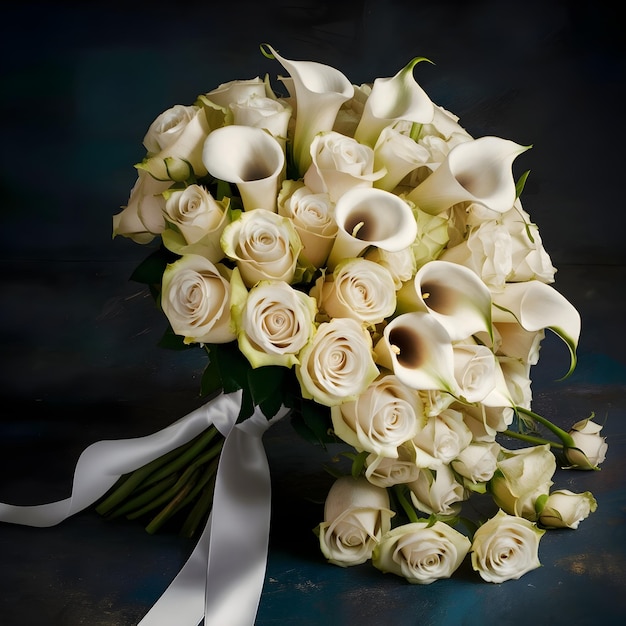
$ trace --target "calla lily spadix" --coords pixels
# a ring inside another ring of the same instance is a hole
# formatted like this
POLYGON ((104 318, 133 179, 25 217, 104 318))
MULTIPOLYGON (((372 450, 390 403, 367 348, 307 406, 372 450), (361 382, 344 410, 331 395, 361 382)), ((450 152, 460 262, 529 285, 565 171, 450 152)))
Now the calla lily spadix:
POLYGON ((417 225, 410 206, 397 195, 380 189, 360 187, 352 189, 340 197, 335 207, 335 218, 338 228, 337 234, 327 262, 328 269, 333 269, 342 259, 359 256, 368 246, 375 246, 389 252, 397 252, 411 245, 417 236, 417 225))
POLYGON ((392 320, 384 329, 383 335, 374 348, 376 362, 394 373, 400 381, 411 388, 419 390, 438 390, 458 396, 460 390, 454 376, 454 357, 451 339, 445 328, 433 317, 427 313, 418 311, 402 314, 392 320))
POLYGON ((398 294, 398 311, 405 311, 407 306, 420 309, 427 312, 445 327, 452 341, 465 339, 476 333, 485 332, 493 339, 491 320, 492 298, 489 290, 476 273, 465 266, 447 261, 433 260, 423 265, 416 274, 413 282, 405 285, 398 294))
POLYGON ((259 128, 236 125, 230 125, 213 130, 205 141, 203 151, 203 161, 209 173, 217 179, 236 184, 241 196, 245 211, 261 208, 274 212, 278 209, 276 201, 285 162, 285 157, 279 142, 269 133, 259 128))
POLYGON ((354 96, 354 87, 344 74, 331 66, 311 61, 296 61, 285 59, 268 44, 261 48, 265 55, 275 57, 290 75, 295 98, 294 112, 296 116, 293 151, 293 157, 300 176, 303 176, 311 163, 309 148, 313 137, 319 133, 332 130, 337 114, 343 103, 354 96))
POLYGON ((429 60, 423 57, 413 58, 401 71, 391 78, 378 78, 374 81, 371 93, 368 98, 360 121, 355 132, 355 139, 361 143, 374 146, 382 130, 397 121, 402 120, 422 124, 429 124, 434 118, 434 105, 428 96, 415 80, 412 69, 420 62, 429 60))
POLYGON ((463 142, 453 147, 442 164, 420 184, 407 195, 407 199, 414 203, 421 209, 434 215, 443 211, 460 202, 474 202, 502 214, 512 208, 516 198, 516 187, 512 171, 512 163, 518 155, 529 149, 529 146, 522 146, 512 141, 493 136, 487 136, 463 142))
POLYGON ((494 322, 506 322, 517 321, 527 332, 539 331, 547 328, 551 330, 565 342, 570 352, 570 368, 563 378, 569 376, 576 367, 576 354, 581 328, 581 320, 579 312, 566 298, 550 285, 537 280, 531 280, 526 282, 512 283, 507 283, 503 291, 493 295, 493 303, 492 316, 494 322))

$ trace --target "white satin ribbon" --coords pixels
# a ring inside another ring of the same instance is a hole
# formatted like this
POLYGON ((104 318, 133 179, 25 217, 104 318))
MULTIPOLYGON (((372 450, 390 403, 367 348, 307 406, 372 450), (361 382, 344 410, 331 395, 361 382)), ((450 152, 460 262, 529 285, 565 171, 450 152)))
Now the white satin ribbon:
POLYGON ((221 395, 164 429, 146 437, 94 443, 83 451, 76 465, 71 496, 65 500, 41 505, 21 506, 0 503, 0 521, 40 527, 53 526, 94 503, 108 491, 122 475, 133 471, 192 439, 212 424, 225 436, 217 472, 212 512, 201 536, 189 559, 164 593, 141 621, 139 626, 197 626, 204 618, 204 626, 253 626, 263 586, 267 557, 271 503, 271 485, 268 465, 262 442, 264 430, 289 412, 284 407, 269 421, 257 407, 252 417, 236 425, 242 395, 240 391, 221 395))

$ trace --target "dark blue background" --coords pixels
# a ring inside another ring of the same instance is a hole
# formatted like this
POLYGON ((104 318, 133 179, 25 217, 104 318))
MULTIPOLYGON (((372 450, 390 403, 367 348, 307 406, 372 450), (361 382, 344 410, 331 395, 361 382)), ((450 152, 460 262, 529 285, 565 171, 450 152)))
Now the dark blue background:
MULTIPOLYGON (((311 2, 267 0, 263 2, 158 2, 20 3, 3 8, 0 47, 0 189, 2 224, 0 231, 0 368, 0 502, 35 503, 68 497, 74 464, 83 448, 96 440, 147 434, 194 409, 204 360, 200 352, 171 353, 155 347, 165 325, 143 286, 127 281, 131 271, 149 250, 122 238, 111 240, 111 217, 127 199, 143 149, 140 142, 152 119, 175 103, 191 104, 197 95, 229 80, 284 73, 280 65, 262 57, 258 44, 268 41, 287 58, 317 60, 340 69, 356 84, 392 75, 415 56, 426 56, 436 64, 419 64, 415 76, 434 101, 454 112, 472 135, 494 134, 534 147, 516 160, 515 171, 532 170, 522 199, 558 269, 556 285, 583 314, 579 368, 568 382, 555 383, 568 358, 561 344, 548 338, 534 376, 535 409, 566 426, 595 412, 609 437, 609 455, 600 473, 559 472, 556 485, 596 494, 600 508, 575 531, 553 531, 541 541, 542 568, 505 585, 482 584, 466 565, 453 579, 420 588, 366 566, 346 570, 323 563, 311 529, 318 522, 328 478, 320 468, 329 456, 298 439, 286 423, 273 427, 266 436, 275 492, 271 553, 258 624, 425 625, 505 623, 617 624, 626 611, 625 491, 626 347, 624 165, 624 47, 617 11, 606 2, 388 1, 311 2)), ((50 530, 0 525, 0 623, 10 626, 91 624, 106 626, 134 624, 144 615, 182 565, 192 546, 172 534, 149 536, 133 523, 110 524, 89 510, 50 530)))

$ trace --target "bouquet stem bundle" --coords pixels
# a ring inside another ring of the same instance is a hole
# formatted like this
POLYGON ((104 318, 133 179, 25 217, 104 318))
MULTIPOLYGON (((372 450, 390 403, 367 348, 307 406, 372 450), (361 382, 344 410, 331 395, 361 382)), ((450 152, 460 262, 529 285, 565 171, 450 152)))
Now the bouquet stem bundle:
POLYGON ((186 444, 181 446, 128 474, 121 477, 95 508, 98 513, 108 519, 123 517, 130 519, 147 519, 145 530, 151 534, 156 532, 175 516, 183 519, 179 535, 192 538, 211 510, 216 471, 224 439, 216 427, 212 426, 186 444))

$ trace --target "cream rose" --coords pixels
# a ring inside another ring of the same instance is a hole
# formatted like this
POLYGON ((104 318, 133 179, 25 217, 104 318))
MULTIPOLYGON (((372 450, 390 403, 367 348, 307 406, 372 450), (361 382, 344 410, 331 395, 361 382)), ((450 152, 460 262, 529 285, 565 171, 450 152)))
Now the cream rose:
POLYGON ((373 247, 365 253, 364 258, 377 263, 389 271, 393 278, 396 291, 402 287, 403 283, 412 279, 416 273, 417 267, 411 246, 398 251, 388 251, 378 247, 373 247))
POLYGON ((458 569, 469 551, 471 544, 468 538, 442 521, 437 521, 431 525, 427 522, 416 522, 396 527, 384 535, 372 553, 372 564, 384 573, 392 573, 403 577, 409 582, 415 584, 429 584, 437 580, 448 578, 458 569))
POLYGON ((327 193, 314 193, 300 181, 287 180, 283 182, 278 198, 278 214, 291 219, 303 245, 301 256, 309 263, 318 269, 323 265, 333 245, 337 231, 337 225, 333 216, 333 205, 327 193))
POLYGON ((549 528, 569 528, 576 529, 582 520, 586 519, 597 507, 597 503, 591 492, 587 491, 583 493, 575 493, 566 489, 562 489, 551 492, 541 510, 538 522, 543 526, 549 528))
POLYGON ((556 469, 556 460, 550 450, 550 444, 545 444, 514 450, 501 449, 501 456, 497 464, 497 471, 490 482, 490 489, 495 503, 502 509, 508 513, 526 518, 532 521, 537 519, 536 505, 537 499, 549 493, 550 488, 553 483, 552 478, 556 469))
POLYGON ((248 292, 235 268, 231 279, 232 303, 231 311, 237 334, 239 348, 254 368, 271 364, 290 367, 298 362, 297 354, 309 341, 315 330, 315 316, 317 311, 314 299, 283 281, 261 281, 248 292))
POLYGON ((392 374, 382 376, 376 380, 354 401, 331 407, 331 415, 334 431, 337 436, 360 451, 366 451, 382 456, 398 458, 398 447, 410 440, 419 432, 425 420, 420 399, 416 391, 405 386, 392 374))
POLYGON ((322 322, 311 340, 302 350, 299 355, 300 364, 296 365, 296 374, 300 384, 303 397, 314 400, 326 406, 332 406, 345 402, 354 400, 379 376, 379 371, 373 359, 372 342, 369 333, 356 321, 350 318, 335 318, 328 322, 322 322))
POLYGON ((374 172, 374 152, 372 148, 334 131, 327 131, 315 136, 310 147, 312 162, 304 175, 304 184, 317 193, 325 192, 329 194, 331 201, 335 202, 347 191, 356 187, 372 187, 372 182, 384 176, 385 170, 374 172))
POLYGON ((334 482, 326 498, 324 510, 324 521, 317 526, 315 531, 319 538, 321 551, 330 563, 344 567, 363 563, 369 559, 376 544, 385 533, 389 531, 391 518, 395 513, 389 509, 389 497, 386 490, 370 484, 365 478, 361 477, 355 479, 350 476, 344 476, 334 482))
POLYGON ((148 152, 147 158, 138 166, 144 169, 154 176, 159 179, 184 180, 190 177, 192 173, 199 178, 208 174, 202 159, 202 151, 204 142, 210 131, 205 112, 202 107, 194 105, 175 105, 158 116, 150 126, 144 138, 144 145, 148 152), (186 167, 192 167, 192 172, 187 171, 186 167))
POLYGON ((419 468, 416 464, 416 451, 414 445, 410 442, 398 446, 396 458, 370 454, 366 459, 365 466, 365 476, 371 483, 380 487, 390 487, 394 485, 413 482, 418 479, 419 468))
POLYGON ((540 566, 538 554, 539 542, 545 531, 539 528, 533 523, 521 517, 509 515, 500 509, 497 514, 481 526, 474 535, 471 550, 471 560, 473 569, 479 573, 482 579, 488 582, 498 583, 518 579, 526 573, 540 566))
POLYGON ((596 469, 605 459, 608 446, 606 442, 606 438, 600 435, 602 427, 590 418, 580 421, 573 425, 569 432, 575 444, 575 448, 564 448, 565 455, 572 468, 583 469, 596 469))
POLYGON ((182 190, 171 190, 164 194, 166 199, 164 209, 166 222, 174 226, 162 232, 162 239, 165 247, 177 254, 199 254, 207 258, 214 263, 221 261, 225 256, 220 244, 221 235, 228 221, 228 200, 216 201, 207 189, 197 184, 192 184, 182 190))
POLYGON ((493 476, 497 468, 497 460, 500 449, 500 444, 495 442, 473 442, 460 451, 457 457, 450 462, 450 465, 455 472, 474 485, 487 483, 493 476))
POLYGON ((283 144, 287 136, 287 130, 292 111, 291 106, 281 100, 252 94, 246 99, 231 103, 229 107, 233 115, 233 124, 256 127, 266 130, 283 144))
POLYGON ((204 94, 204 98, 225 109, 231 104, 254 96, 261 97, 266 97, 266 83, 258 76, 252 79, 236 80, 229 81, 221 84, 216 88, 204 94))
POLYGON ((460 482, 459 483, 448 465, 440 465, 436 471, 426 468, 421 468, 417 480, 408 484, 412 501, 417 509, 427 514, 456 515, 460 510, 462 501, 467 500, 468 493, 460 482))
POLYGON ((221 245, 226 255, 236 262, 246 287, 251 287, 260 280, 292 281, 295 272, 298 256, 302 247, 301 241, 290 220, 265 209, 256 209, 241 213, 240 218, 227 225, 222 234, 221 245))
POLYGON ((472 433, 464 422, 462 413, 452 408, 447 408, 438 415, 429 417, 426 423, 419 433, 412 439, 418 450, 418 458, 421 451, 432 457, 433 461, 427 464, 433 469, 438 469, 441 464, 447 464, 459 455, 463 449, 469 445, 472 439, 472 433))
POLYGON ((173 263, 168 265, 163 273, 161 300, 161 306, 172 327, 174 333, 184 337, 185 343, 226 343, 235 339, 235 335, 231 328, 230 303, 230 284, 211 261, 199 255, 185 255, 173 263))
POLYGON ((311 295, 317 298, 319 307, 331 317, 350 317, 368 326, 372 326, 382 322, 394 313, 396 306, 396 293, 394 279, 390 272, 383 266, 361 257, 345 259, 338 264, 332 273, 321 278, 311 290, 311 295))

